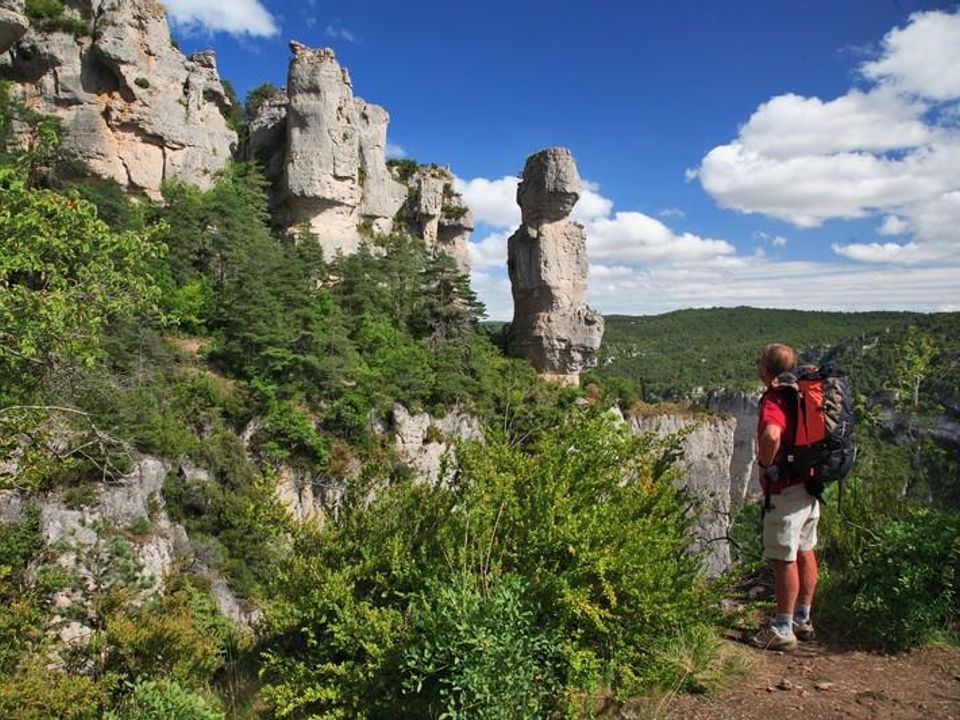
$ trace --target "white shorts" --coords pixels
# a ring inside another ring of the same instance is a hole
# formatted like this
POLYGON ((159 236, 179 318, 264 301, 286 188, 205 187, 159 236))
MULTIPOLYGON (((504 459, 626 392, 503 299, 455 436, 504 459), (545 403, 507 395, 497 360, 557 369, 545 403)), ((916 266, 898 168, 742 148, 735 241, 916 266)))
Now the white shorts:
POLYGON ((796 561, 798 550, 806 551, 814 549, 817 541, 817 526, 820 514, 819 501, 809 494, 803 485, 795 485, 786 488, 782 493, 770 496, 771 508, 764 513, 763 534, 764 556, 770 559, 789 561, 796 561))

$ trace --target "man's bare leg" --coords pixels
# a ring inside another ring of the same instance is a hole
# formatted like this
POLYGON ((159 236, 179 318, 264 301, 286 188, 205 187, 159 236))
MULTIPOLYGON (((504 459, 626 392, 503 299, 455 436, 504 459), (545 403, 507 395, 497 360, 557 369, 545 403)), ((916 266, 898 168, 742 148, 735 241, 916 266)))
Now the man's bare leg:
POLYGON ((794 561, 772 560, 773 564, 775 584, 775 591, 778 615, 788 615, 792 617, 800 590, 800 578, 798 570, 798 563, 794 561))
POLYGON ((799 580, 798 597, 797 601, 799 605, 812 606, 816 588, 818 581, 818 567, 816 555, 814 550, 801 551, 798 552, 797 565, 799 580))

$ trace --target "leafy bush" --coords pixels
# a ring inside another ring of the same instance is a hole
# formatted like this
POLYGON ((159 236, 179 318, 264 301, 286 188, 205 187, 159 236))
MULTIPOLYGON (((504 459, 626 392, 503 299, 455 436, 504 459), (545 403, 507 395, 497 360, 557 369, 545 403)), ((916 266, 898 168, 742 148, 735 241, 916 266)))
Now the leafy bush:
POLYGON ((65 6, 62 0, 26 0, 25 7, 25 12, 27 16, 38 29, 47 32, 63 31, 79 36, 89 35, 91 31, 91 24, 64 14, 65 6))
POLYGON ((536 626, 537 616, 529 607, 523 582, 519 577, 495 579, 492 587, 480 587, 473 576, 465 575, 442 584, 433 583, 417 596, 412 615, 414 644, 403 652, 403 672, 408 693, 424 698, 423 717, 443 717, 452 720, 491 720, 544 717, 561 689, 562 661, 561 641, 550 630, 536 626))
POLYGON ((712 603, 700 580, 698 559, 687 552, 690 541, 684 499, 665 460, 671 449, 651 437, 635 438, 599 412, 573 415, 526 451, 495 437, 460 448, 461 469, 453 486, 426 487, 405 481, 379 487, 373 498, 360 488, 337 522, 319 530, 300 530, 294 549, 277 574, 273 588, 278 600, 269 618, 277 638, 264 656, 266 694, 280 717, 435 717, 443 709, 454 717, 530 717, 549 707, 574 706, 583 695, 610 686, 620 693, 634 692, 668 675, 655 648, 683 630, 709 625, 712 603), (521 668, 509 658, 527 657, 521 668))
POLYGON ((0 297, 0 402, 25 396, 65 362, 92 364, 100 353, 102 327, 112 319, 132 316, 137 311, 150 308, 159 293, 147 272, 148 264, 164 251, 149 233, 114 233, 97 217, 96 208, 90 203, 50 191, 31 190, 19 171, 0 168, 0 204, 6 211, 0 215, 0 236, 7 238, 0 248, 0 283, 5 287, 0 297))
POLYGON ((170 720, 175 717, 179 720, 224 720, 225 714, 208 700, 194 692, 183 687, 174 681, 161 679, 139 681, 119 710, 111 711, 104 716, 105 720, 170 720))
POLYGON ((835 623, 840 623, 864 642, 888 649, 899 650, 926 643, 948 631, 960 630, 960 514, 943 511, 913 509, 900 519, 886 523, 878 535, 862 550, 862 555, 828 585, 824 607, 828 608, 835 623))
POLYGON ((0 678, 0 717, 12 720, 49 720, 54 717, 60 720, 97 720, 102 717, 102 708, 107 706, 110 690, 110 678, 104 678, 101 683, 82 674, 61 672, 50 668, 48 660, 38 658, 22 666, 13 674, 0 678))

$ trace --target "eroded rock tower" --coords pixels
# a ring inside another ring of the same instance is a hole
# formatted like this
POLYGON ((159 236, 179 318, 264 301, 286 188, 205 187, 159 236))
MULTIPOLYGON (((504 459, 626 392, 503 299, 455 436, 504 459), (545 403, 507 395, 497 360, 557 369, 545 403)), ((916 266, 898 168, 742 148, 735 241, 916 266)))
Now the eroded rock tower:
POLYGON ((580 224, 566 220, 581 195, 582 185, 572 153, 567 148, 553 147, 539 151, 527 159, 516 196, 522 212, 522 225, 508 240, 508 267, 514 302, 514 312, 509 344, 511 352, 527 358, 536 370, 548 379, 565 384, 578 385, 580 372, 592 364, 603 335, 603 318, 585 304, 588 269, 585 232, 580 224))

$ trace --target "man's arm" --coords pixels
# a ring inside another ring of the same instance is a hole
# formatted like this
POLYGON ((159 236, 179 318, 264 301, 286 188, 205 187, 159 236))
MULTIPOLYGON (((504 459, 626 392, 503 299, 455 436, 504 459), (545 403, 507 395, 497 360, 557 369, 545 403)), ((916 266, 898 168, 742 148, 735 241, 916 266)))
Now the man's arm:
POLYGON ((759 436, 758 443, 757 459, 761 467, 765 468, 772 464, 776 456, 780 446, 782 430, 778 425, 772 424, 767 424, 759 436))

